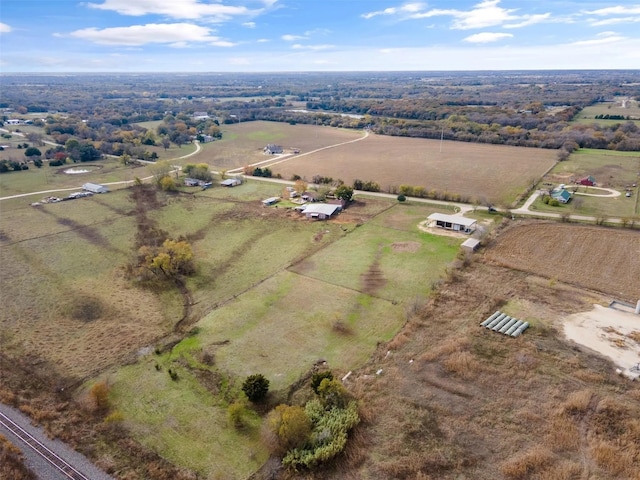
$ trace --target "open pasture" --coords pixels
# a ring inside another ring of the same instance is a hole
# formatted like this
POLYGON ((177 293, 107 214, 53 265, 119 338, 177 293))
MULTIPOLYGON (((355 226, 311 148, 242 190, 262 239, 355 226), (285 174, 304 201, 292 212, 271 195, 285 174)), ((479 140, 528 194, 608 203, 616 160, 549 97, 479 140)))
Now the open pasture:
POLYGON ((457 142, 442 142, 435 140, 370 135, 360 141, 274 163, 269 167, 284 178, 290 178, 295 174, 311 179, 315 175, 328 176, 352 184, 355 179, 376 181, 384 191, 401 185, 420 186, 430 190, 458 195, 463 199, 509 204, 535 180, 541 177, 555 162, 555 152, 551 150, 457 142))
POLYGON ((591 175, 596 179, 597 186, 618 189, 622 189, 634 183, 640 182, 640 152, 622 152, 591 149, 581 149, 571 154, 568 160, 557 163, 544 180, 559 183, 569 184, 582 178, 591 175))
POLYGON ((612 125, 616 123, 626 122, 628 120, 596 119, 595 117, 601 115, 620 115, 625 118, 630 117, 635 124, 640 125, 640 104, 637 100, 625 99, 623 108, 623 100, 621 99, 614 102, 603 102, 585 107, 580 111, 573 121, 579 123, 591 124, 595 123, 601 125, 612 125))
POLYGON ((363 134, 359 131, 299 124, 294 126, 286 123, 258 121, 236 124, 221 125, 223 136, 221 140, 200 145, 204 148, 199 154, 191 157, 186 161, 193 163, 203 162, 208 164, 215 170, 226 170, 245 167, 243 166, 271 160, 277 157, 263 154, 263 149, 268 144, 276 144, 282 146, 285 153, 290 153, 295 147, 302 153, 360 138, 363 134))
POLYGON ((430 292, 432 283, 438 279, 449 262, 455 258, 461 239, 424 233, 418 230, 417 224, 436 210, 428 207, 417 208, 423 215, 409 215, 404 205, 397 205, 359 228, 356 234, 346 236, 331 246, 295 265, 291 270, 303 275, 388 300, 394 303, 407 305, 412 301, 426 298, 430 292))
POLYGON ((487 251, 486 256, 491 262, 513 269, 522 270, 546 277, 611 295, 615 298, 635 302, 640 296, 640 264, 637 260, 640 249, 640 235, 635 231, 553 223, 533 223, 514 227, 501 234, 498 242, 487 251), (602 252, 605 245, 607 254, 602 252))

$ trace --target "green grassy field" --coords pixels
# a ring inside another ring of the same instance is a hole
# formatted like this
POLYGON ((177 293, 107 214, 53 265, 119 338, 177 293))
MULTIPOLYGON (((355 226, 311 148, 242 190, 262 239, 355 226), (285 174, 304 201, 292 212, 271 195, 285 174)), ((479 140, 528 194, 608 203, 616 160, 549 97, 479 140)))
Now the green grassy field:
MULTIPOLYGON (((621 192, 622 196, 613 198, 603 198, 577 195, 578 202, 562 207, 577 214, 626 217, 640 214, 636 200, 638 189, 633 187, 633 196, 629 198, 624 196, 625 189, 636 183, 640 182, 640 152, 622 152, 591 149, 581 149, 576 152, 572 153, 568 160, 559 163, 544 177, 543 182, 550 182, 554 184, 563 183, 573 189, 573 181, 589 175, 595 176, 597 186, 614 189, 621 192)), ((547 207, 538 201, 534 206, 542 211, 553 211, 558 212, 557 207, 547 207)), ((604 192, 593 189, 589 193, 600 194, 604 192)))
MULTIPOLYGON (((605 102, 585 107, 581 111, 572 122, 589 124, 596 123, 600 125, 611 125, 627 121, 627 120, 596 119, 595 117, 599 115, 621 115, 625 117, 640 118, 640 106, 637 101, 629 101, 627 108, 622 108, 621 101, 615 102, 605 102)), ((640 125, 640 120, 632 120, 636 125, 640 125)))
POLYGON ((224 205, 222 197, 211 203, 212 196, 238 195, 243 187, 203 191, 203 198, 178 202, 156 212, 158 222, 184 234, 202 229, 206 222, 197 218, 206 210, 211 216, 207 234, 195 242, 201 265, 198 276, 190 281, 198 311, 210 310, 196 323, 194 333, 162 355, 149 353, 136 364, 113 373, 114 401, 137 436, 167 458, 214 477, 225 472, 236 478, 256 469, 266 456, 252 427, 238 434, 226 422, 226 406, 237 397, 242 379, 253 373, 262 373, 271 381, 272 396, 283 398, 287 388, 321 359, 337 372, 345 373, 362 365, 381 341, 389 341, 404 323, 409 301, 427 297, 430 287, 455 257, 461 239, 424 234, 415 227, 433 209, 420 205, 402 205, 377 199, 361 209, 376 218, 370 223, 354 229, 344 223, 309 222, 274 208, 242 208, 237 201, 224 205), (387 281, 379 290, 363 281, 375 261, 387 281), (180 379, 171 383, 166 369, 177 371, 180 379), (204 440, 207 445, 207 454, 196 444, 204 440), (193 435, 198 428, 206 430, 204 437, 193 435), (224 462, 211 463, 220 456, 225 456, 224 462), (225 299, 215 310, 213 304, 225 299), (158 363, 161 373, 153 366, 158 363))

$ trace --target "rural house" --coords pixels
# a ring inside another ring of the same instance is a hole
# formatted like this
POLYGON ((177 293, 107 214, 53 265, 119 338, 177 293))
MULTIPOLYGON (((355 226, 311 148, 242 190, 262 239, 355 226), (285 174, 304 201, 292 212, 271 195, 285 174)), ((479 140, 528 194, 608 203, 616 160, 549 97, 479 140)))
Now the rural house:
POLYGON ((551 193, 551 197, 557 200, 561 203, 565 204, 569 202, 571 199, 571 193, 565 189, 558 189, 560 190, 555 190, 551 193))
POLYGON ((274 155, 283 153, 283 147, 278 145, 273 144, 269 144, 265 147, 264 147, 263 151, 265 154, 274 155))
POLYGON ((476 220, 471 219, 464 217, 455 215, 450 215, 438 213, 433 213, 428 218, 429 222, 429 226, 434 226, 450 230, 462 232, 466 233, 470 233, 474 231, 476 227, 476 220))
POLYGON ((594 177, 590 175, 588 176, 583 178, 578 181, 578 182, 580 185, 589 186, 594 186, 596 183, 596 181, 594 177))
POLYGON ((110 192, 108 188, 102 185, 93 183, 85 183, 82 187, 83 190, 93 193, 97 194, 101 193, 105 193, 110 192))

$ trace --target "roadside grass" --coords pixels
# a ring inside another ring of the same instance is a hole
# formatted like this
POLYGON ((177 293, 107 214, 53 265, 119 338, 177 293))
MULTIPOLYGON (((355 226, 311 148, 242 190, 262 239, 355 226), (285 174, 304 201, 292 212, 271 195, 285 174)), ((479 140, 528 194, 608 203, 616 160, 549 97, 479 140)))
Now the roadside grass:
POLYGON ((259 434, 260 419, 256 414, 247 416, 247 426, 239 430, 228 424, 225 404, 204 388, 193 373, 170 360, 169 355, 157 356, 144 357, 136 364, 121 368, 109 378, 112 383, 111 399, 123 415, 127 426, 138 440, 175 464, 187 467, 200 473, 205 478, 246 478, 263 464, 269 456, 261 442, 259 434), (168 373, 170 367, 178 373, 178 379, 173 381, 168 373), (159 364, 160 370, 156 370, 155 363, 159 364))

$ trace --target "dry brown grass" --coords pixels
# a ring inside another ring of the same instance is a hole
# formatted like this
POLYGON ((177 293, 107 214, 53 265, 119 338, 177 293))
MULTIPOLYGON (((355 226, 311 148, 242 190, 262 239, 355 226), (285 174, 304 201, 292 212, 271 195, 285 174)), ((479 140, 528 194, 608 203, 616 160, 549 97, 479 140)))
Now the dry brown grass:
POLYGON ((19 449, 9 442, 4 436, 0 435, 0 479, 15 480, 36 480, 37 476, 24 465, 22 454, 19 449))
POLYGON ((471 353, 467 351, 452 352, 447 358, 442 361, 443 365, 447 371, 466 379, 473 377, 477 371, 477 363, 471 353))
POLYGON ((640 473, 637 467, 637 452, 621 449, 619 446, 607 441, 601 440, 594 444, 590 449, 590 453, 596 464, 609 473, 614 475, 618 478, 640 478, 640 473))
POLYGON ((594 394, 590 389, 571 392, 561 406, 562 411, 572 415, 579 415, 584 414, 589 406, 594 394))
POLYGON ((563 415, 555 415, 550 421, 547 426, 548 432, 545 438, 545 444, 555 451, 576 451, 580 445, 581 438, 578 427, 573 419, 563 415))
POLYGON ((501 471, 509 480, 517 480, 531 478, 531 475, 547 468, 554 460, 554 456, 550 450, 543 446, 537 445, 530 450, 523 453, 519 454, 508 460, 501 465, 501 471))
POLYGON ((541 480, 576 480, 581 477, 583 470, 582 466, 580 464, 567 460, 563 460, 554 464, 544 471, 541 476, 540 474, 541 480))

